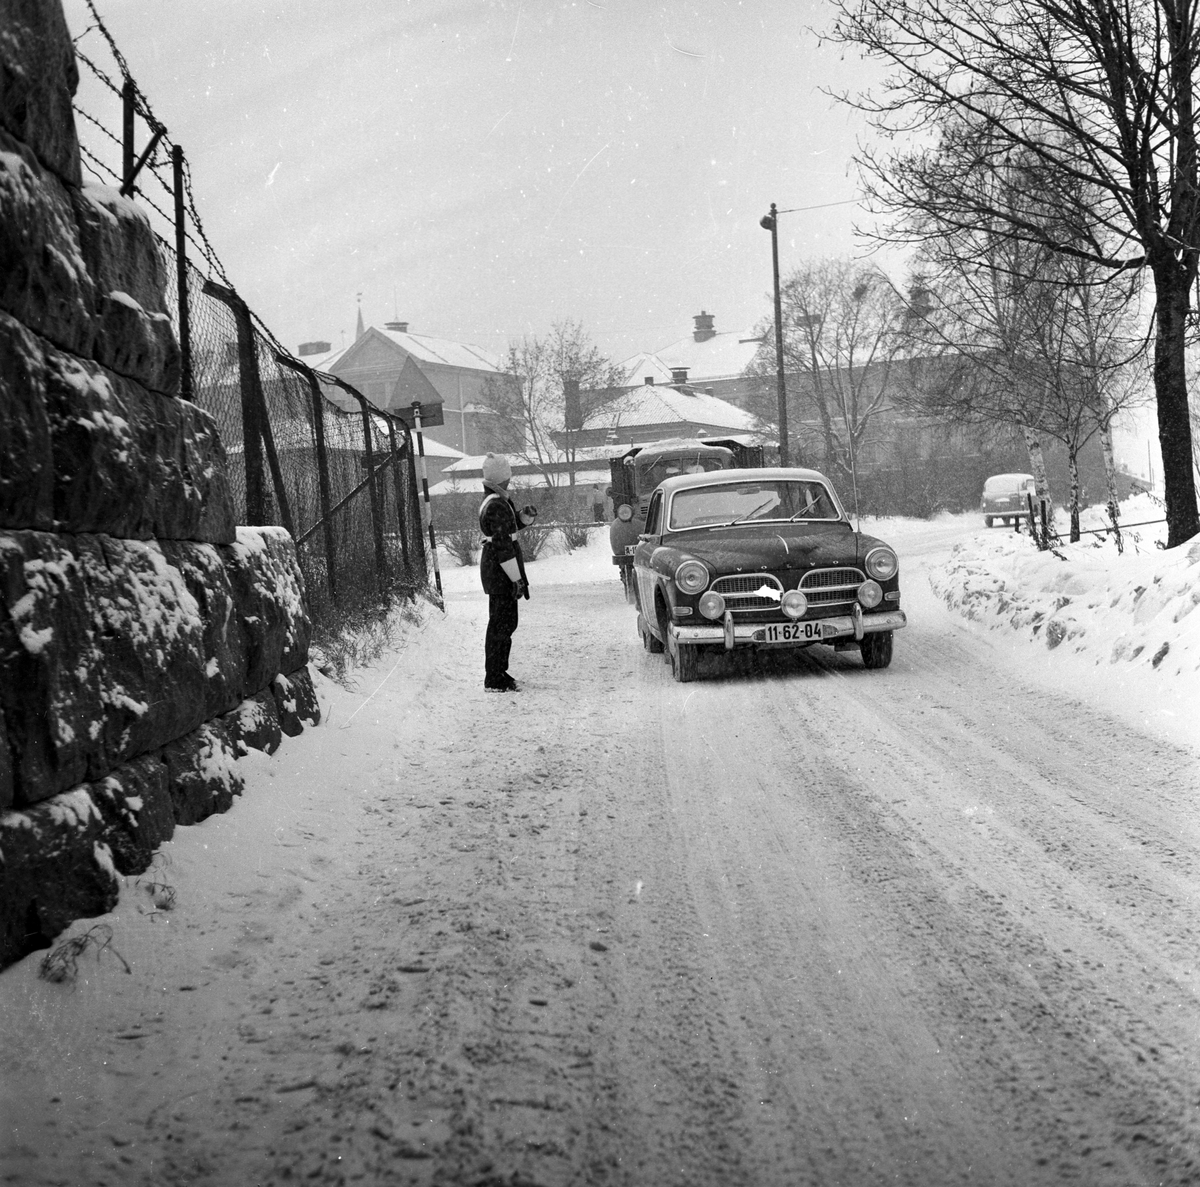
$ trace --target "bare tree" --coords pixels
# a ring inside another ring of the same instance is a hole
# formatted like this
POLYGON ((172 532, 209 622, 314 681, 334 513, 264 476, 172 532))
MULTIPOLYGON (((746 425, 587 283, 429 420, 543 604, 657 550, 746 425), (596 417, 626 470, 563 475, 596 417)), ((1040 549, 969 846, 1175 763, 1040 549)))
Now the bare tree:
POLYGON ((1117 478, 1112 441, 1112 422, 1124 411, 1145 401, 1146 378, 1145 339, 1138 331, 1134 286, 1130 278, 1097 283, 1095 264, 1077 257, 1058 257, 1056 283, 1043 289, 1040 316, 1035 317, 1034 344, 1055 384, 1054 398, 1048 409, 1044 427, 1066 447, 1071 484, 1069 503, 1072 541, 1078 540, 1080 496, 1078 458, 1083 445, 1097 436, 1101 442, 1106 477, 1108 514, 1119 543, 1117 478))
POLYGON ((570 486, 575 484, 579 432, 593 414, 620 394, 624 376, 621 367, 603 355, 587 335, 581 323, 568 320, 553 324, 548 341, 555 379, 563 395, 561 426, 562 449, 567 465, 570 486))
POLYGON ((498 449, 537 468, 548 486, 558 485, 560 460, 567 463, 569 484, 574 485, 577 447, 575 434, 590 414, 615 395, 621 376, 620 368, 601 354, 578 322, 568 320, 555 323, 546 338, 527 337, 510 344, 500 373, 487 379, 480 395, 481 402, 494 416, 492 433, 498 449))
POLYGON ((1192 0, 1017 0, 1008 4, 978 0, 833 0, 838 14, 830 37, 862 48, 896 68, 881 93, 850 100, 870 113, 877 127, 890 136, 925 133, 921 148, 860 155, 864 178, 878 211, 900 216, 888 239, 921 239, 947 225, 968 229, 990 220, 1008 237, 1088 261, 1111 273, 1145 269, 1152 279, 1156 302, 1153 376, 1167 505, 1168 546, 1176 546, 1199 532, 1184 353, 1200 254, 1200 199, 1196 86, 1200 60, 1200 10, 1192 0), (1018 203, 997 203, 988 175, 1014 153, 1028 154, 1055 184, 1062 222, 1048 225, 1018 203), (1060 235, 1063 223, 1074 224, 1071 235, 1060 235))
POLYGON ((938 241, 939 251, 925 250, 918 260, 926 270, 914 284, 913 314, 905 324, 911 353, 921 358, 923 364, 909 372, 910 385, 896 400, 911 410, 965 424, 1015 425, 1024 441, 1039 500, 1049 503, 1051 496, 1042 446, 1043 427, 1054 389, 1028 349, 1033 332, 1032 304, 1027 298, 1028 280, 1013 271, 1013 252, 1029 249, 1005 239, 990 239, 976 231, 969 246, 953 238, 938 241))
MULTIPOLYGON (((940 226, 943 234, 927 237, 918 251, 920 301, 911 298, 906 332, 922 344, 924 353, 952 355, 956 365, 942 370, 953 379, 915 394, 916 403, 939 403, 956 418, 1014 423, 1024 434, 1040 498, 1048 498, 1040 438, 1047 433, 1065 445, 1071 477, 1069 502, 1073 540, 1079 535, 1078 452, 1098 433, 1104 443, 1110 516, 1116 529, 1116 479, 1111 448, 1111 424, 1116 414, 1141 398, 1145 339, 1136 326, 1137 273, 1110 274, 1083 253, 1070 254, 1006 234, 1005 220, 985 217, 972 227, 944 226, 939 212, 924 215, 923 223, 940 226), (961 372, 965 366, 976 373, 968 378, 961 372)), ((1088 192, 1077 189, 1066 202, 1061 180, 1027 152, 992 162, 981 182, 990 185, 989 207, 1010 212, 1020 210, 1023 221, 1045 227, 1048 237, 1069 244, 1088 210, 1088 192), (1061 215, 1064 203, 1070 208, 1067 221, 1061 215)), ((1094 218, 1085 224, 1098 242, 1094 218)))
MULTIPOLYGON (((889 404, 891 372, 898 344, 897 331, 904 308, 887 276, 875 266, 844 258, 815 261, 791 273, 781 285, 783 356, 788 385, 789 421, 797 427, 801 456, 812 449, 812 441, 805 442, 803 424, 815 420, 822 466, 833 475, 856 482, 856 461, 876 415, 889 404)), ((776 364, 773 319, 760 327, 764 343, 750 367, 750 373, 774 380, 776 364)), ((763 425, 777 431, 777 404, 764 387, 754 409, 763 425)))

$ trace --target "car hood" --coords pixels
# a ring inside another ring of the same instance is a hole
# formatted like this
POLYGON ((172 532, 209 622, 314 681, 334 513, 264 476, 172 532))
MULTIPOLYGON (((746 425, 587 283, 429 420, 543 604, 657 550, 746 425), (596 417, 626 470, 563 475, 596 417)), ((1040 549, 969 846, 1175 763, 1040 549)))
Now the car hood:
POLYGON ((692 532, 673 533, 663 539, 663 546, 706 562, 719 573, 796 570, 860 563, 869 549, 884 542, 872 537, 856 533, 846 524, 824 527, 779 524, 771 527, 740 527, 692 532))

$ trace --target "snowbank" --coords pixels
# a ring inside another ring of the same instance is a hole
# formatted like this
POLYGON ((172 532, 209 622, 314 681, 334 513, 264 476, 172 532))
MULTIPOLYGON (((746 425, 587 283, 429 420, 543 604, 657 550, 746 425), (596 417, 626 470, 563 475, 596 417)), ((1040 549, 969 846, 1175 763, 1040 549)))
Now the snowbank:
MULTIPOLYGON (((1178 548, 1164 551, 1165 525, 1160 523, 1126 530, 1123 553, 1109 536, 1086 535, 1078 542, 1039 552, 1027 535, 992 529, 954 546, 947 562, 930 568, 929 581, 936 595, 971 621, 1053 653, 1058 676, 1072 685, 1136 708, 1140 720, 1151 725, 1155 716, 1175 719, 1167 732, 1186 742, 1200 739, 1193 714, 1200 708, 1200 614, 1193 613, 1200 604, 1200 537, 1178 548)), ((1129 523, 1160 518, 1162 510, 1142 495, 1122 505, 1122 520, 1129 523)), ((1084 529, 1103 525, 1102 508, 1090 508, 1083 517, 1084 529)))

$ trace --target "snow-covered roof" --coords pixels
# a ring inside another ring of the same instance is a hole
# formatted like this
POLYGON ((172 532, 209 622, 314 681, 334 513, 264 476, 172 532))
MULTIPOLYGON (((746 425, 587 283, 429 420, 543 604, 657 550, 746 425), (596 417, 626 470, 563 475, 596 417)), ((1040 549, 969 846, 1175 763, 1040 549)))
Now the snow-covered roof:
POLYGON ((655 383, 628 390, 593 413, 584 423, 583 430, 606 428, 616 426, 623 430, 639 426, 676 423, 709 425, 737 432, 748 432, 754 429, 755 422, 751 414, 727 401, 699 392, 689 385, 669 386, 655 383))
POLYGON ((372 326, 366 331, 376 333, 397 344, 420 362, 446 365, 469 369, 493 372, 500 371, 500 360, 480 347, 433 336, 372 326))
POLYGON ((345 352, 346 348, 341 347, 316 354, 297 356, 301 362, 313 370, 320 371, 328 371, 345 352))
POLYGON ((743 376, 763 341, 751 330, 714 333, 710 336, 693 333, 653 352, 643 352, 620 363, 629 384, 642 382, 649 374, 658 382, 670 380, 674 368, 687 368, 687 383, 696 384, 743 376))
POLYGON ((644 382, 648 377, 652 377, 656 383, 671 383, 672 371, 656 353, 642 352, 626 360, 620 364, 624 374, 624 383, 630 386, 644 382))

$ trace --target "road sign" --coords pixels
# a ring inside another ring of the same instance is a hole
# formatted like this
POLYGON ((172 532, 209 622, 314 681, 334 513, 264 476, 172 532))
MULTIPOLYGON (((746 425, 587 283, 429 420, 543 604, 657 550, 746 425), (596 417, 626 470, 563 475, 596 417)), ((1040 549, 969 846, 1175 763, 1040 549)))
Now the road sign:
MULTIPOLYGON (((419 405, 421 424, 422 429, 444 425, 443 404, 439 403, 423 403, 419 405)), ((414 409, 412 405, 401 405, 388 409, 390 413, 398 417, 410 428, 415 428, 414 409)))

